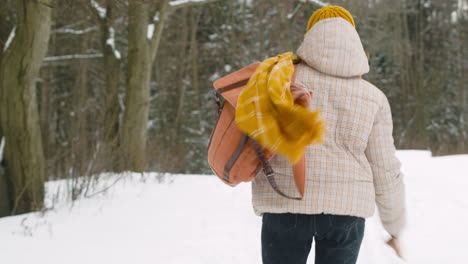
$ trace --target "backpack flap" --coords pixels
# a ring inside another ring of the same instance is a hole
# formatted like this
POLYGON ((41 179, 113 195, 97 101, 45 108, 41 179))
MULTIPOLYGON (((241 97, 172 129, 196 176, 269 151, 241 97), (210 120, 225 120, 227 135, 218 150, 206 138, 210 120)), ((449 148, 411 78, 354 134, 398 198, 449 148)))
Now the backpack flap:
POLYGON ((250 65, 230 74, 223 77, 217 80, 213 84, 214 88, 218 91, 221 96, 233 106, 235 107, 237 103, 238 97, 243 88, 244 88, 252 75, 260 64, 260 62, 257 62, 250 65))

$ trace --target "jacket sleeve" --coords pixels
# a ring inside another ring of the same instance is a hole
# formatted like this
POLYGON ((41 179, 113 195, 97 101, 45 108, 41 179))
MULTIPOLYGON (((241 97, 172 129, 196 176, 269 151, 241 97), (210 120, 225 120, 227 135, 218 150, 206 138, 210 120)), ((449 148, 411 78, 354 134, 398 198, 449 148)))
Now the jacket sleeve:
POLYGON ((405 189, 403 181, 403 175, 400 170, 401 164, 395 154, 396 152, 392 133, 393 131, 393 124, 390 106, 386 97, 384 95, 384 100, 376 116, 365 153, 372 170, 376 198, 376 202, 382 223, 387 232, 394 236, 398 237, 406 222, 405 193, 405 189))

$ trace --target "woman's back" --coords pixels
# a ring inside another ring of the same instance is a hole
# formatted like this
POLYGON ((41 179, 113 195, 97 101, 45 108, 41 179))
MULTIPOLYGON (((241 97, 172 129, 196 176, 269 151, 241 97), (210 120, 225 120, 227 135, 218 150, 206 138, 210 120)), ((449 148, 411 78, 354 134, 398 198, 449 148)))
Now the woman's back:
MULTIPOLYGON (((400 170, 400 163, 396 157, 392 133, 392 122, 390 106, 386 97, 380 90, 360 77, 369 71, 368 61, 358 34, 353 26, 342 18, 329 18, 317 22, 307 34, 296 54, 302 58, 302 63, 297 66, 297 84, 309 90, 313 93, 310 109, 320 111, 326 127, 323 145, 312 145, 307 148, 306 155, 307 170, 304 201, 299 201, 282 198, 275 194, 263 176, 256 177, 252 184, 253 206, 256 214, 271 213, 281 214, 288 213, 315 215, 322 214, 351 216, 364 218, 372 216, 377 202, 383 224, 390 234, 397 236, 403 227, 405 218, 404 197, 404 187, 400 170)), ((299 195, 293 180, 291 165, 287 159, 277 155, 272 161, 279 187, 292 197, 299 195)))
MULTIPOLYGON (((258 175, 252 183, 252 200, 255 213, 263 216, 262 233, 262 259, 265 264, 282 263, 306 263, 312 240, 316 243, 316 263, 355 263, 364 232, 365 218, 373 215, 376 203, 384 227, 394 238, 399 236, 405 222, 404 184, 399 161, 396 157, 392 133, 393 127, 390 106, 386 97, 379 89, 361 78, 369 69, 368 60, 357 32, 354 27, 354 21, 350 13, 341 7, 325 7, 315 12, 310 19, 305 38, 297 52, 303 62, 296 67, 296 84, 313 92, 310 110, 314 111, 319 110, 326 127, 322 145, 309 145, 306 150, 306 179, 304 199, 299 201, 284 198, 276 194, 269 185, 264 175, 258 175)), ((275 177, 279 187, 291 196, 298 196, 289 160, 277 155, 271 162, 276 173, 275 177)))

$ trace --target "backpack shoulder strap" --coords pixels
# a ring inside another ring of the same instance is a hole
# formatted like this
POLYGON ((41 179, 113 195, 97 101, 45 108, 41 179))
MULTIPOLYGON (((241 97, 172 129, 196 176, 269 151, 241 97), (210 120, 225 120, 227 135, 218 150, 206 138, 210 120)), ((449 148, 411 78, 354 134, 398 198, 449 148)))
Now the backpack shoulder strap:
MULTIPOLYGON (((302 197, 292 197, 285 194, 280 190, 275 179, 275 173, 270 163, 264 154, 262 146, 256 142, 256 141, 249 137, 253 148, 255 151, 260 161, 263 170, 271 187, 280 195, 286 198, 296 200, 303 200, 304 196, 305 186, 306 160, 304 154, 301 158, 297 163, 293 165, 293 171, 295 183, 298 190, 302 197)), ((305 105, 305 106, 309 104, 311 95, 301 87, 295 84, 296 79, 297 65, 296 63, 291 83, 291 88, 294 96, 299 103, 305 105)))
MULTIPOLYGON (((259 145, 256 141, 249 137, 251 141, 252 146, 256 153, 260 161, 263 170, 269 183, 274 190, 280 195, 286 198, 296 200, 302 200, 304 196, 304 190, 302 187, 302 192, 298 185, 298 188, 301 194, 301 197, 292 197, 285 194, 280 190, 275 179, 275 173, 270 163, 266 157, 260 144, 259 145)), ((305 173, 304 159, 302 158, 300 162, 295 164, 298 168, 297 170, 294 170, 294 175, 297 186, 296 173, 301 173, 297 176, 305 180, 305 173), (303 170, 298 169, 300 168, 304 168, 303 170), (302 161, 301 166, 299 163, 302 161)))

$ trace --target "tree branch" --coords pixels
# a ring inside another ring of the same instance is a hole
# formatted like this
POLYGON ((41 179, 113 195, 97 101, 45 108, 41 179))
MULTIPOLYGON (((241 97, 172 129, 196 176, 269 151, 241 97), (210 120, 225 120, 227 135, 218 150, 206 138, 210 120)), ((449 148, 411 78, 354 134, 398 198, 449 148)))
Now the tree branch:
POLYGON ((176 0, 168 3, 170 8, 170 11, 173 11, 180 8, 195 6, 220 1, 218 0, 176 0))
POLYGON ((51 1, 45 0, 37 0, 37 3, 41 4, 47 7, 51 8, 55 7, 49 2, 51 1))
POLYGON ((73 55, 68 55, 56 56, 48 57, 44 58, 43 62, 49 62, 62 60, 81 59, 100 58, 104 57, 103 56, 103 54, 75 54, 73 55))
POLYGON ((150 42, 150 51, 152 62, 155 60, 165 23, 166 20, 169 14, 170 13, 180 8, 201 5, 205 4, 220 1, 218 0, 177 0, 173 1, 167 0, 162 0, 159 12, 158 10, 153 17, 153 22, 149 25, 148 29, 153 34, 148 34, 149 37, 151 37, 150 42), (156 27, 155 28, 154 23, 157 23, 156 27))
POLYGON ((99 20, 104 21, 105 21, 107 13, 105 8, 101 7, 95 0, 90 0, 88 3, 89 8, 90 8, 93 13, 99 20))
POLYGON ((319 0, 301 0, 301 2, 306 3, 312 3, 318 5, 322 7, 328 6, 331 4, 324 2, 323 2, 319 0))
POLYGON ((297 13, 297 11, 301 8, 302 4, 300 1, 298 4, 292 12, 287 15, 287 18, 290 20, 294 18, 297 13))
POLYGON ((3 154, 5 143, 5 139, 4 137, 0 135, 0 165, 3 159, 3 154))
POLYGON ((92 26, 81 30, 78 30, 66 28, 52 30, 52 33, 62 33, 66 34, 79 35, 98 30, 96 26, 92 26))
POLYGON ((157 23, 157 25, 154 31, 155 31, 150 41, 150 48, 151 62, 154 62, 155 58, 156 58, 157 52, 161 38, 165 23, 166 20, 169 12, 170 12, 169 4, 169 0, 162 0, 161 7, 160 5, 160 10, 156 13, 153 19, 153 23, 157 23), (159 20, 157 21, 154 20, 159 20))

